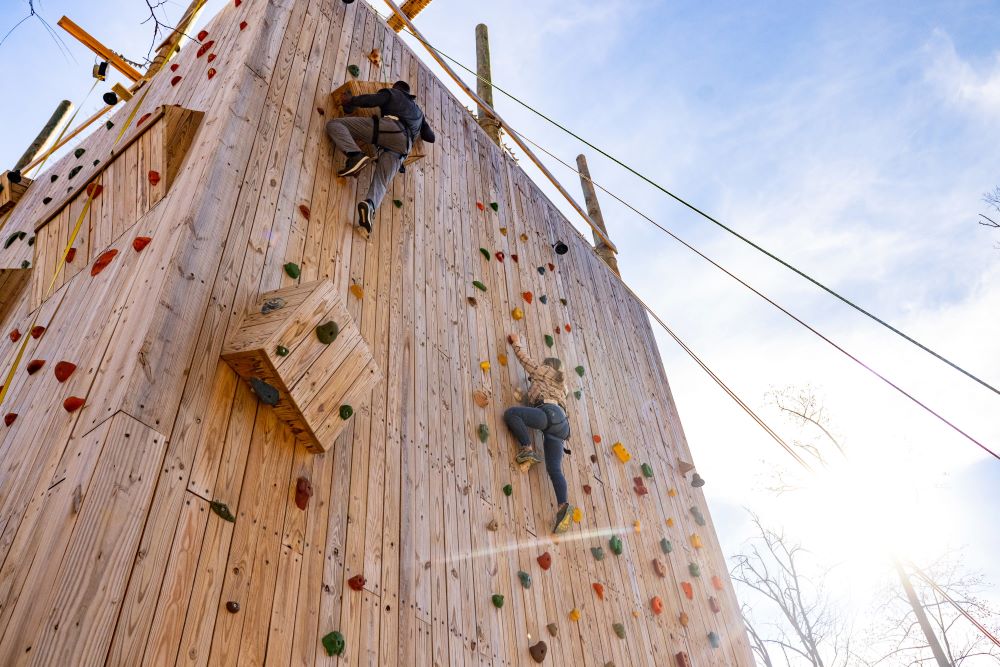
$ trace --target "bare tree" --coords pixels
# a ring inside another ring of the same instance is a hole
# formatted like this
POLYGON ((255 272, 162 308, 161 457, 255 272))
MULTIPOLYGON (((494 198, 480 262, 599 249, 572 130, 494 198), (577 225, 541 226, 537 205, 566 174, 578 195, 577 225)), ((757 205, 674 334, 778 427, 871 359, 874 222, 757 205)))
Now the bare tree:
MULTIPOLYGON (((879 597, 885 600, 878 608, 876 614, 882 621, 872 629, 868 639, 869 653, 879 656, 869 664, 876 665, 885 664, 915 666, 933 663, 933 657, 915 618, 913 608, 894 582, 887 581, 879 597)), ((950 663, 957 666, 973 658, 992 657, 1000 661, 1000 649, 969 622, 951 603, 918 575, 911 578, 918 597, 950 663)), ((982 572, 970 572, 963 563, 959 552, 951 552, 920 569, 960 607, 987 627, 993 634, 1000 634, 1000 610, 981 596, 991 587, 982 572)))
POLYGON ((834 602, 829 599, 824 590, 825 572, 803 563, 809 553, 792 541, 782 531, 765 527, 757 515, 750 513, 758 534, 746 545, 744 552, 733 556, 732 580, 752 592, 752 597, 762 604, 755 606, 773 615, 776 620, 761 622, 751 616, 749 608, 743 607, 744 616, 755 654, 763 665, 772 665, 768 646, 780 650, 787 664, 807 664, 816 667, 838 667, 848 665, 851 659, 851 633, 834 602), (819 573, 815 576, 806 576, 803 566, 819 573))
MULTIPOLYGON (((996 186, 992 192, 984 193, 983 200, 990 208, 992 217, 980 213, 979 217, 983 219, 978 221, 980 225, 996 229, 1000 229, 1000 222, 998 222, 1000 211, 1000 186, 996 186)), ((1000 250, 1000 244, 995 244, 994 247, 1000 250)))

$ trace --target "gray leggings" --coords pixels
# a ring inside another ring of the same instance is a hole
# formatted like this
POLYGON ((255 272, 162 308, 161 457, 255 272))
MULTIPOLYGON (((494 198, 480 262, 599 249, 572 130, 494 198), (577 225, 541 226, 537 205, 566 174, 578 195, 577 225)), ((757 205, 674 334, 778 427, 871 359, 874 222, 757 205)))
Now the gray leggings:
POLYGON ((552 483, 557 501, 560 505, 569 501, 567 483, 561 467, 564 444, 570 435, 569 421, 561 407, 553 404, 545 403, 537 407, 514 406, 504 412, 504 421, 522 448, 532 445, 532 429, 542 431, 544 438, 544 454, 546 469, 552 483))
MULTIPOLYGON (((398 123, 390 119, 379 119, 379 139, 378 146, 388 150, 381 150, 374 168, 371 181, 365 198, 371 201, 377 210, 404 160, 402 154, 408 150, 407 139, 398 123)), ((362 152, 357 141, 372 143, 373 133, 373 119, 369 117, 344 117, 329 121, 326 126, 327 133, 336 147, 345 153, 362 152)))

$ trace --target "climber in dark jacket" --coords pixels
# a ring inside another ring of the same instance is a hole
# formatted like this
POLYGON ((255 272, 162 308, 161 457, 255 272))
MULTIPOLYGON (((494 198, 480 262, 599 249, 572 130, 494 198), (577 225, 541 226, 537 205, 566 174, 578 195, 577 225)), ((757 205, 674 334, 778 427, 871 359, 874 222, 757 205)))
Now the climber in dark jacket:
POLYGON ((408 85, 406 81, 398 81, 390 88, 385 88, 373 94, 356 96, 345 95, 342 101, 345 114, 350 114, 357 108, 379 108, 381 117, 372 118, 347 116, 329 121, 325 128, 335 146, 346 154, 346 164, 337 174, 343 177, 357 175, 364 166, 373 159, 363 152, 356 142, 360 140, 372 144, 377 150, 372 180, 364 200, 358 203, 358 223, 369 235, 372 230, 372 219, 396 174, 401 170, 404 161, 418 137, 429 143, 435 142, 435 136, 408 85))

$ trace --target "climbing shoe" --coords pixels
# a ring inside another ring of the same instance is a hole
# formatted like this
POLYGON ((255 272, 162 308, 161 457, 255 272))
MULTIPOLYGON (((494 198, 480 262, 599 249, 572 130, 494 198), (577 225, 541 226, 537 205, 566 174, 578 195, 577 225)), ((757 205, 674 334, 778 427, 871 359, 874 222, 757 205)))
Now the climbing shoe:
POLYGON ((357 174, 371 159, 369 156, 361 152, 348 155, 346 165, 338 172, 338 176, 343 177, 352 176, 357 174))
POLYGON ((372 226, 371 219, 374 214, 374 204, 369 200, 365 200, 358 203, 358 224, 369 236, 372 232, 372 226))
POLYGON ((520 449, 515 459, 518 465, 531 465, 543 462, 542 458, 537 453, 533 447, 525 447, 520 449))
POLYGON ((553 530, 553 534, 561 534, 567 532, 572 522, 573 508, 570 504, 566 503, 559 507, 556 515, 555 524, 553 530))

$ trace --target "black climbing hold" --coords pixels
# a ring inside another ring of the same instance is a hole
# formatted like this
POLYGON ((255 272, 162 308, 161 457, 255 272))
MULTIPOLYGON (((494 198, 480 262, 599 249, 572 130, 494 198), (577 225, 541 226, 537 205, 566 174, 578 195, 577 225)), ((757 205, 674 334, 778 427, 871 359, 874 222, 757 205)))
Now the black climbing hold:
POLYGON ((346 420, 353 416, 354 412, 353 407, 347 404, 345 404, 340 406, 339 411, 339 415, 342 420, 346 420))
POLYGON ((81 165, 78 165, 72 169, 69 173, 68 178, 71 179, 73 178, 81 171, 82 167, 81 165))
POLYGON ((31 236, 28 240, 27 244, 29 245, 27 246, 33 246, 35 242, 36 237, 35 236, 31 236))
POLYGON ((499 208, 499 206, 497 202, 491 202, 489 205, 491 209, 495 212, 497 212, 499 208))
POLYGON ((28 269, 31 265, 30 261, 26 260, 23 260, 21 266, 22 269, 28 269))
POLYGON ((553 246, 554 250, 557 255, 565 255, 568 251, 568 246, 561 241, 557 241, 553 246))
POLYGON ((562 305, 565 306, 569 304, 565 298, 561 298, 559 299, 562 305))
POLYGON ((47 205, 47 204, 51 203, 52 199, 51 197, 44 197, 43 200, 43 204, 47 205))
POLYGON ((249 381, 251 388, 261 402, 267 405, 273 406, 278 403, 280 394, 277 389, 266 382, 258 378, 251 378, 249 381))
POLYGON ((338 631, 334 631, 322 637, 321 642, 329 657, 330 656, 340 656, 343 652, 345 650, 346 644, 344 636, 338 631))
POLYGON ((280 309, 286 305, 285 300, 279 297, 275 297, 265 301, 261 308, 261 314, 265 315, 280 309))
POLYGON ((316 327, 316 334, 320 342, 327 345, 335 341, 339 334, 339 327, 337 323, 332 321, 330 321, 316 327))
POLYGON ((538 266, 536 270, 540 275, 544 275, 546 271, 545 267, 543 266, 538 266))
POLYGON ((227 505, 219 501, 212 501, 210 504, 210 509, 222 519, 231 523, 235 523, 236 518, 232 513, 227 505))
POLYGON ((76 158, 80 158, 81 156, 85 154, 86 150, 81 147, 74 150, 74 157, 76 158))
POLYGON ((397 208, 402 208, 403 204, 404 203, 400 200, 396 199, 393 200, 393 205, 397 208))
POLYGON ((55 183, 58 178, 58 174, 52 174, 50 177, 50 182, 55 183))
POLYGON ((534 661, 537 663, 542 663, 547 655, 547 644, 542 640, 540 640, 529 648, 529 653, 534 661))
POLYGON ((22 231, 18 231, 11 234, 6 241, 4 245, 5 249, 9 248, 16 240, 23 240, 26 236, 26 232, 22 231))
POLYGON ((97 166, 100 164, 100 160, 99 159, 95 159, 92 164, 94 165, 92 166, 97 166))
MULTIPOLYGON (((102 99, 107 105, 112 106, 118 103, 118 97, 116 93, 110 91, 103 94, 102 99)), ((108 121, 109 125, 112 122, 108 121)))
POLYGON ((539 297, 539 301, 543 304, 547 304, 547 295, 542 295, 539 297))
POLYGON ((114 123, 110 120, 109 120, 105 123, 107 131, 108 130, 110 130, 114 127, 114 123))
POLYGON ((691 486, 695 488, 700 488, 705 485, 705 481, 698 473, 694 473, 691 482, 691 486))
POLYGON ((13 184, 17 184, 21 182, 22 176, 19 170, 13 170, 7 173, 7 177, 8 181, 13 184))
POLYGON ((283 357, 288 356, 289 352, 288 348, 280 345, 276 347, 275 353, 279 356, 283 357))
POLYGON ((357 78, 360 74, 360 68, 356 65, 352 64, 347 67, 348 72, 354 77, 357 78))
POLYGON ((231 613, 236 613, 240 611, 240 606, 238 602, 234 601, 228 601, 225 606, 227 611, 231 613))

